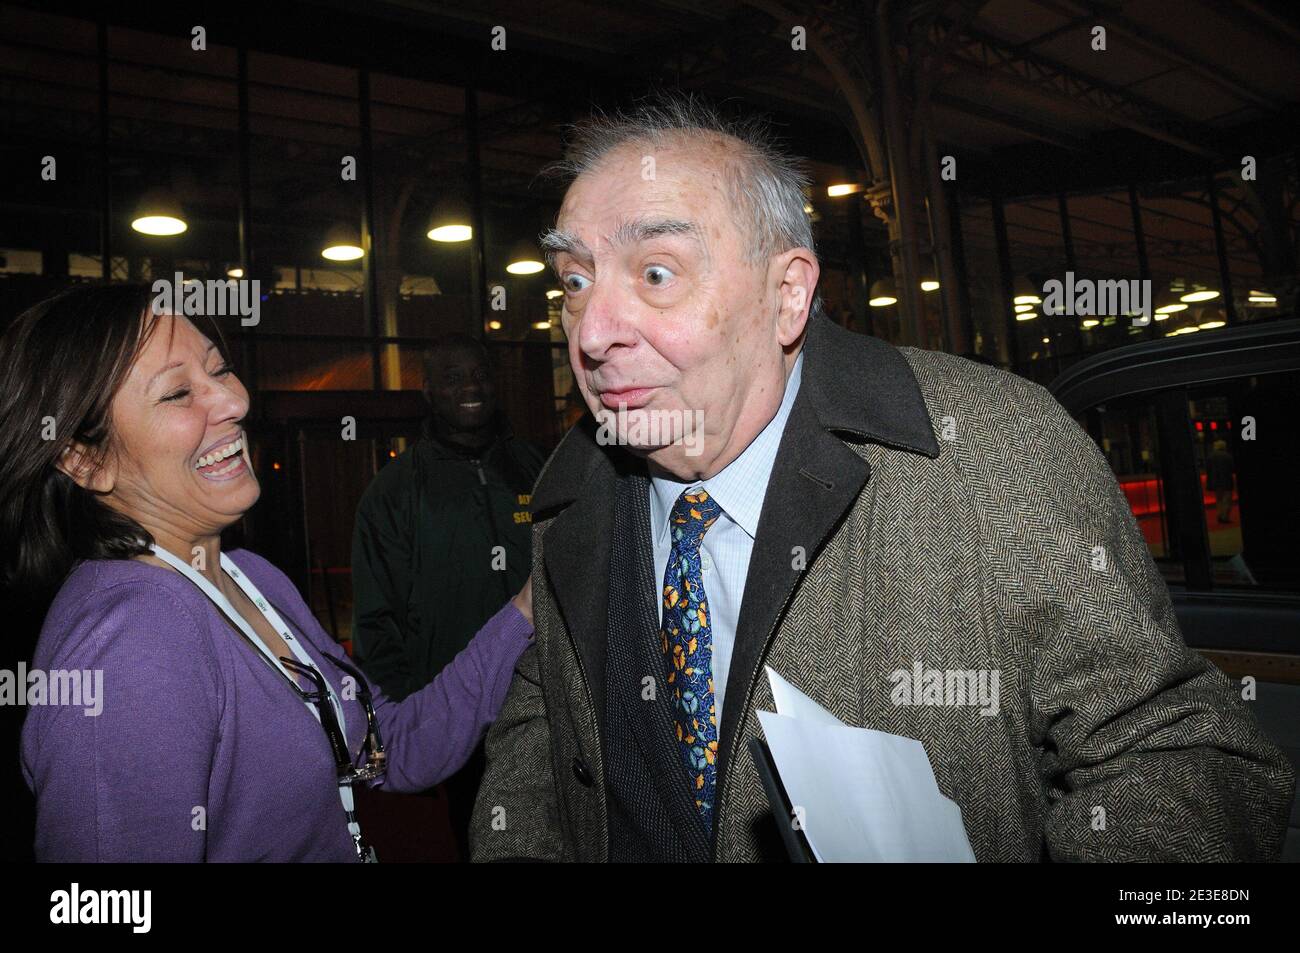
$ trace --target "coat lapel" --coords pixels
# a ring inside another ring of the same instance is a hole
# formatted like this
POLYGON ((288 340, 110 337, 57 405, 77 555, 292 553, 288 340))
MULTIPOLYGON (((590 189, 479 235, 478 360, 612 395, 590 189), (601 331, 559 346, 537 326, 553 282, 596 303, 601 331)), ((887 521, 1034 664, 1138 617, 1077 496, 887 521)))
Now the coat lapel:
MULTIPOLYGON (((624 629, 611 632, 611 638, 633 639, 640 660, 639 673, 655 675, 665 693, 667 666, 662 650, 657 601, 660 587, 655 578, 649 504, 650 481, 647 476, 637 475, 624 480, 620 489, 627 516, 615 526, 630 548, 634 568, 633 579, 612 582, 614 586, 630 586, 633 591, 618 593, 623 597, 613 604, 628 606, 624 629)), ((709 834, 695 805, 690 786, 691 778, 676 747, 671 703, 666 693, 654 703, 646 703, 638 693, 634 702, 627 707, 637 742, 654 774, 654 781, 681 837, 682 843, 695 862, 707 862, 709 855, 709 834)), ((635 677, 629 685, 639 685, 640 677, 635 677)))
POLYGON ((546 572, 567 629, 582 662, 599 723, 603 725, 610 555, 613 541, 615 491, 618 474, 613 456, 594 441, 594 421, 588 416, 567 434, 545 467, 534 490, 531 506, 535 521, 554 517, 544 536, 543 557, 546 572))
POLYGON ((727 690, 719 739, 718 786, 719 804, 735 743, 737 726, 743 719, 766 647, 780 614, 805 569, 848 507, 853 503, 868 478, 869 465, 842 442, 819 426, 802 389, 792 409, 768 483, 750 561, 727 682, 727 690))
POLYGON ((804 572, 796 560, 796 547, 802 547, 802 566, 807 568, 869 479, 871 467, 844 442, 870 440, 935 457, 940 452, 928 411, 908 361, 898 349, 878 338, 854 334, 823 318, 809 320, 802 383, 788 420, 769 479, 752 552, 729 672, 720 736, 717 792, 719 807, 723 806, 726 778, 735 750, 738 728, 748 711, 763 659, 784 609, 804 572))

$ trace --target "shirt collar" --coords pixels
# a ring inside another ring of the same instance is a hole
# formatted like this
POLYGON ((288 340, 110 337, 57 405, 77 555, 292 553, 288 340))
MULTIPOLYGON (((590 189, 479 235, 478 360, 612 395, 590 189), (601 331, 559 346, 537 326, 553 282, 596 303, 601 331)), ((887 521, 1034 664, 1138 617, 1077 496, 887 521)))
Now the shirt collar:
POLYGON ((674 504, 683 491, 693 486, 702 485, 725 513, 751 537, 755 538, 766 489, 788 418, 801 384, 804 353, 801 349, 786 383, 782 401, 775 415, 742 453, 719 473, 704 481, 681 482, 670 478, 651 477, 652 491, 650 497, 651 523, 660 537, 667 532, 669 515, 674 504))

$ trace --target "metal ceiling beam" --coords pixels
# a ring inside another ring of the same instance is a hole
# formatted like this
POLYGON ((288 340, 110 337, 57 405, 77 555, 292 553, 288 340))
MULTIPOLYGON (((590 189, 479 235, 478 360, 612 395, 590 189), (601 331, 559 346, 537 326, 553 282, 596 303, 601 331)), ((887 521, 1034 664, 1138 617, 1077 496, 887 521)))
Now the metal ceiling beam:
POLYGON ((1090 18, 1123 37, 1146 54, 1191 71, 1201 79, 1242 100, 1271 111, 1280 105, 1277 101, 1228 74, 1222 65, 1210 66, 1180 46, 1169 36, 1151 37, 1149 32, 1113 8, 1094 3, 1084 3, 1077 0, 1032 0, 1035 4, 1062 16, 1090 18))
POLYGON ((1080 16, 1069 20, 1057 27, 1014 45, 1016 49, 1027 51, 1041 46, 1057 37, 1073 31, 1089 23, 1094 18, 1080 16))
POLYGON ((1222 15, 1233 16, 1239 20, 1249 18, 1255 25, 1264 27, 1267 31, 1280 33, 1288 37, 1294 42, 1300 43, 1300 29, 1293 23, 1279 16, 1255 0, 1235 0, 1234 3, 1221 5, 1214 4, 1214 11, 1222 15))
POLYGON ((1120 125, 1154 139, 1217 162, 1224 160, 1221 151, 1213 145, 1218 138, 1216 133, 1182 117, 1175 117, 1159 106, 1120 88, 1080 74, 1049 58, 1019 50, 995 38, 975 30, 967 29, 956 39, 949 60, 969 72, 1008 87, 1034 93, 1050 100, 1067 104, 1113 125, 1120 125))
POLYGON ((931 100, 934 105, 960 112, 973 118, 1025 135, 1057 147, 1073 151, 1082 151, 1086 146, 1085 140, 1036 123, 1021 116, 1011 115, 947 93, 931 93, 931 100))

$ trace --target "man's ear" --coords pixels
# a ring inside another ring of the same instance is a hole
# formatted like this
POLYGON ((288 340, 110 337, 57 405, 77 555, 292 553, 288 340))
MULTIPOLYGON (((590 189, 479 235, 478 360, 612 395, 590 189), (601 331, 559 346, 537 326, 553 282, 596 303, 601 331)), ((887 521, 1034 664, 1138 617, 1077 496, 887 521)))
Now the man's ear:
POLYGON ((116 472, 114 467, 107 459, 98 463, 89 449, 79 442, 74 442, 63 450, 55 464, 56 468, 67 475, 79 486, 92 492, 105 494, 111 492, 115 485, 116 472))
POLYGON ((798 340, 804 331, 811 307, 820 272, 819 264, 815 255, 809 248, 797 247, 781 254, 774 259, 774 264, 780 284, 780 308, 777 321, 778 339, 783 347, 788 347, 798 340))

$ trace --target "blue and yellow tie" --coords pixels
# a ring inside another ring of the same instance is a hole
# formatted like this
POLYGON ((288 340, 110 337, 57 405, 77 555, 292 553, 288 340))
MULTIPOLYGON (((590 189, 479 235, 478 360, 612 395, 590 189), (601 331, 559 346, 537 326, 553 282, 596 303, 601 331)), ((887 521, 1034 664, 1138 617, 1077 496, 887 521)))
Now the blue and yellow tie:
POLYGON ((675 503, 669 518, 671 549, 664 577, 661 634, 662 649, 668 663, 667 681, 672 693, 674 731, 678 749, 688 769, 693 797, 707 828, 711 829, 714 804, 718 736, 712 674, 712 634, 702 577, 700 545, 704 535, 721 513, 719 505, 702 489, 683 492, 675 503))

